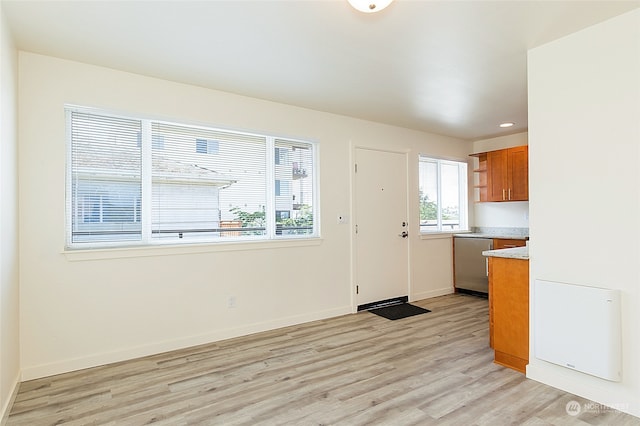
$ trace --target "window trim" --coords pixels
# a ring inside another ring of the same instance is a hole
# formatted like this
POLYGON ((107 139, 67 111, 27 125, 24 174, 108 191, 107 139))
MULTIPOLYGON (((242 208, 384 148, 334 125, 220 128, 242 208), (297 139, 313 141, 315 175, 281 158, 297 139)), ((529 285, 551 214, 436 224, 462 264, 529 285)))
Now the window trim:
POLYGON ((236 251, 266 250, 273 249, 292 248, 318 246, 323 243, 323 238, 318 236, 311 238, 281 238, 270 240, 228 241, 221 242, 165 244, 88 248, 90 247, 76 248, 65 248, 61 253, 70 261, 86 261, 144 257, 165 256, 236 251))
MULTIPOLYGON (((438 179, 440 183, 441 167, 442 164, 455 164, 459 166, 465 164, 465 174, 458 170, 459 182, 459 197, 458 201, 460 208, 459 214, 460 216, 459 225, 464 221, 465 226, 458 229, 442 229, 442 225, 441 220, 442 210, 438 208, 437 230, 431 231, 423 231, 420 222, 420 203, 418 207, 418 221, 419 233, 422 239, 437 238, 438 235, 449 235, 459 233, 468 232, 470 228, 469 223, 469 162, 464 159, 448 157, 434 156, 426 154, 418 154, 418 192, 420 192, 420 163, 425 160, 434 161, 438 164, 438 179), (464 184, 463 189, 460 184, 464 184)), ((441 198, 441 185, 438 183, 437 191, 439 201, 441 198)))
POLYGON ((319 145, 316 140, 233 129, 188 121, 169 120, 144 114, 132 114, 115 112, 107 109, 67 104, 64 107, 65 119, 66 154, 65 175, 65 244, 63 254, 80 259, 95 257, 80 253, 96 253, 98 259, 103 258, 101 252, 106 253, 106 258, 148 256, 146 249, 168 251, 168 247, 179 248, 178 252, 202 252, 224 250, 239 250, 288 245, 298 240, 309 242, 301 245, 316 245, 321 239, 321 233, 319 179, 319 145), (151 200, 152 184, 152 150, 153 144, 151 128, 152 123, 162 123, 265 138, 266 160, 266 234, 258 236, 238 236, 221 240, 199 241, 155 241, 151 236, 151 202, 142 203, 142 238, 138 241, 114 241, 72 242, 73 211, 72 200, 72 139, 71 118, 73 112, 92 114, 118 118, 140 120, 142 127, 142 200, 151 200), (279 236, 276 231, 275 204, 275 175, 274 148, 277 140, 310 145, 312 160, 312 188, 313 194, 311 210, 313 217, 313 232, 309 234, 279 236), (125 250, 129 255, 111 255, 125 250), (244 249, 237 245, 248 245, 244 249), (75 252, 80 256, 72 256, 75 252))

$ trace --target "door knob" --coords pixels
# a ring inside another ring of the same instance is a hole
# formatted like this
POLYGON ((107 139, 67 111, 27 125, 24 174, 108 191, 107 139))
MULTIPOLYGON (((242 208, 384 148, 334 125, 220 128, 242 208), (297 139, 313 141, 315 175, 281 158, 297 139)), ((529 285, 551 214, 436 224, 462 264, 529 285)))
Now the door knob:
POLYGON ((403 238, 407 238, 408 236, 408 232, 404 231, 400 234, 398 235, 403 238))

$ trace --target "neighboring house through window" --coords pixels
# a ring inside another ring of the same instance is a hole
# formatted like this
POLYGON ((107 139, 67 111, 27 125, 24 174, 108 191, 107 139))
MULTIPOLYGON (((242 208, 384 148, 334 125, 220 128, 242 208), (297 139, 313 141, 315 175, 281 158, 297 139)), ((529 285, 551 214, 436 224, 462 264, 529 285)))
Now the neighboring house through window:
POLYGON ((218 154, 219 150, 219 142, 215 140, 200 139, 196 139, 196 152, 203 154, 218 154))
POLYGON ((286 165, 287 163, 287 157, 288 151, 286 148, 280 147, 275 147, 275 164, 278 165, 286 165))
POLYGON ((313 171, 316 147, 310 142, 279 139, 269 136, 227 131, 204 127, 119 116, 71 106, 67 110, 67 122, 69 130, 68 197, 68 246, 73 248, 129 244, 154 244, 185 242, 208 242, 235 239, 278 238, 285 236, 317 236, 317 219, 313 173, 301 178, 296 171, 300 164, 313 171), (297 152, 296 165, 292 163, 287 151, 297 152), (276 152, 276 161, 269 163, 267 152, 276 152))

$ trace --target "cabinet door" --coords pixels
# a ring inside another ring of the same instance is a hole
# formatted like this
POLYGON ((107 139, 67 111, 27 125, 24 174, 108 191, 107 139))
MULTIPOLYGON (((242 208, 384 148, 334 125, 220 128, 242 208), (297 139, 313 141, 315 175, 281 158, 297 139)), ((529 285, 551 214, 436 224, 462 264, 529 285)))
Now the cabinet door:
POLYGON ((489 271, 491 315, 493 337, 492 341, 495 352, 495 362, 523 372, 528 363, 529 343, 529 260, 524 260, 489 257, 489 271))
POLYGON ((507 172, 508 160, 507 150, 500 150, 496 151, 487 152, 487 201, 502 201, 506 200, 507 192, 507 180, 508 176, 507 172))
POLYGON ((508 190, 507 199, 510 201, 524 201, 528 200, 528 146, 523 146, 509 149, 507 162, 508 178, 508 190))
POLYGON ((526 240, 520 239, 493 239, 493 249, 495 250, 509 248, 521 247, 526 246, 526 240))

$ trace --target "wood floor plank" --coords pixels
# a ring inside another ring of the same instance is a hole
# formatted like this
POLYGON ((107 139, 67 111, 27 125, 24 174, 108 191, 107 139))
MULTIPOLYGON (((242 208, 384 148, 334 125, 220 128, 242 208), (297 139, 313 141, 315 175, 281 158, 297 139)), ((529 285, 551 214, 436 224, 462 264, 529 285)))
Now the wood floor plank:
POLYGON ((8 419, 7 426, 84 425, 246 425, 464 425, 640 425, 640 419, 611 410, 586 411, 576 416, 567 415, 565 407, 571 401, 587 404, 586 400, 527 379, 523 375, 493 363, 493 352, 488 346, 488 304, 486 299, 463 295, 450 295, 413 302, 433 312, 395 321, 366 312, 322 320, 94 368, 22 383, 8 419))

